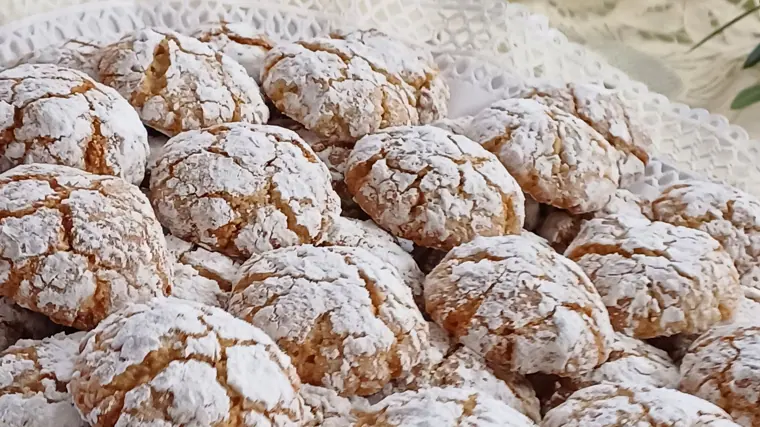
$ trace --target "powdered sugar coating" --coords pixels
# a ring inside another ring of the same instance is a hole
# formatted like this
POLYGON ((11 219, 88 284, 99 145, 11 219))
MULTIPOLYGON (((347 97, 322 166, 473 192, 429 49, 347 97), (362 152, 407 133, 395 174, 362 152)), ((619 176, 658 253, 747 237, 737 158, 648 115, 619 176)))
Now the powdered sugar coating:
POLYGON ((146 132, 134 110, 116 91, 91 79, 81 72, 48 64, 27 64, 0 72, 0 173, 21 164, 48 163, 69 166, 97 174, 117 176, 138 185, 143 179, 149 150, 146 132))
POLYGON ((74 360, 79 350, 79 344, 84 335, 83 331, 69 335, 61 333, 40 341, 22 340, 0 354, 0 417, 3 427, 48 427, 54 425, 60 427, 83 427, 87 424, 81 419, 66 389, 73 373, 74 360))
POLYGON ((729 186, 705 181, 691 180, 681 182, 665 189, 660 196, 652 202, 652 219, 697 229, 704 231, 720 242, 731 256, 741 277, 741 283, 744 287, 746 296, 760 301, 760 200, 749 194, 729 186))
POLYGON ((99 66, 100 78, 102 82, 117 89, 134 107, 145 124, 169 136, 188 130, 198 129, 229 122, 267 123, 269 113, 256 83, 236 61, 197 39, 181 35, 170 30, 144 29, 104 48, 99 66))
POLYGON ((82 329, 92 328, 107 315, 131 302, 140 302, 170 293, 172 272, 161 227, 155 217, 147 199, 138 188, 116 177, 94 175, 75 169, 58 165, 36 164, 19 166, 0 176, 0 293, 23 307, 45 314, 57 323, 82 329))
POLYGON ((601 427, 654 426, 715 427, 738 427, 725 412, 713 404, 693 396, 670 389, 630 385, 601 384, 589 387, 575 393, 566 402, 547 413, 541 425, 543 427, 601 427))
POLYGON ((87 422, 97 425, 178 427, 191 425, 282 426, 300 426, 304 416, 304 403, 299 395, 300 381, 288 358, 265 333, 219 309, 173 298, 159 298, 144 304, 134 304, 106 319, 85 337, 70 386, 75 403, 87 422))
POLYGON ((175 236, 223 253, 231 257, 244 259, 256 253, 293 245, 320 242, 340 210, 338 197, 332 189, 327 169, 316 157, 312 150, 292 131, 272 126, 232 123, 184 133, 171 139, 164 147, 164 153, 151 172, 151 200, 161 223, 175 236))
POLYGON ((308 425, 327 427, 351 427, 355 421, 357 411, 365 410, 369 407, 369 403, 364 398, 358 397, 347 398, 339 395, 333 390, 326 388, 303 383, 300 390, 300 394, 306 405, 311 410, 312 420, 308 425))
POLYGON ((466 135, 467 129, 470 125, 472 121, 474 116, 463 116, 456 118, 443 118, 430 124, 433 126, 438 127, 452 133, 460 135, 466 135))
POLYGON ((738 424, 747 427, 757 426, 760 421, 760 322, 757 317, 750 321, 721 326, 712 329, 697 339, 691 346, 681 362, 681 390, 711 401, 728 412, 738 424))
POLYGON ((384 128, 393 126, 425 124, 446 116, 449 91, 430 53, 421 49, 409 47, 376 30, 367 30, 315 38, 276 46, 267 56, 262 76, 263 88, 278 109, 321 136, 340 141, 353 141, 384 128))
POLYGON ((628 216, 636 217, 642 219, 652 219, 652 209, 651 202, 626 189, 619 189, 614 192, 606 205, 600 210, 594 213, 594 217, 603 217, 613 215, 628 216))
POLYGON ((555 252, 549 247, 524 236, 504 236, 500 237, 480 237, 449 252, 441 263, 426 278, 424 292, 427 311, 435 322, 491 363, 513 372, 528 374, 539 372, 564 376, 575 376, 589 371, 607 359, 614 334, 604 304, 590 281, 578 266, 555 252))
POLYGON ((686 333, 702 333, 719 321, 730 319, 743 296, 736 271, 730 257, 717 241, 702 231, 620 215, 586 221, 579 235, 566 251, 566 256, 578 263, 595 285, 607 307, 614 328, 628 335, 643 339, 686 333))
POLYGON ((256 30, 251 23, 241 22, 232 23, 224 22, 203 25, 194 32, 192 36, 211 45, 218 50, 236 61, 245 68, 246 72, 260 84, 260 77, 266 54, 274 47, 274 42, 265 34, 256 30))
POLYGON ((476 115, 468 128, 467 135, 497 156, 525 191, 536 200, 577 214, 591 212, 601 209, 620 184, 620 172, 618 163, 622 154, 585 122, 555 107, 548 107, 529 99, 509 99, 496 102, 476 115))
POLYGON ((394 378, 407 374, 421 362, 422 351, 428 345, 428 328, 414 302, 410 289, 404 285, 396 270, 364 249, 338 246, 322 247, 303 245, 268 252, 254 256, 242 265, 240 280, 234 287, 227 311, 263 329, 291 356, 302 380, 306 383, 328 387, 345 396, 373 394, 394 378))
POLYGON ((52 335, 61 330, 59 326, 55 324, 46 317, 38 313, 23 308, 15 304, 10 300, 6 298, 0 297, 0 352, 14 344, 21 339, 41 339, 52 335))
POLYGON ((83 39, 72 39, 59 46, 52 46, 32 53, 28 56, 20 61, 20 63, 35 64, 52 64, 80 71, 86 74, 91 78, 95 80, 99 79, 98 69, 98 65, 100 58, 101 46, 95 41, 91 41, 83 39))
POLYGON ((524 196, 518 185, 496 158, 468 138, 450 133, 432 126, 388 128, 358 141, 347 162, 346 182, 357 203, 381 226, 396 236, 411 240, 418 245, 445 250, 471 240, 477 235, 494 236, 520 233, 524 220, 524 196))

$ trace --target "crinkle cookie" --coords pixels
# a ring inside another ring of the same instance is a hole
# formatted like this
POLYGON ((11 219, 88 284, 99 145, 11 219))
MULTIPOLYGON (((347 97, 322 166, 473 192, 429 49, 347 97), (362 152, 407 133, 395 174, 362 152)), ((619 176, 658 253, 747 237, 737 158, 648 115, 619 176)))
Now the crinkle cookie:
POLYGON ((433 126, 438 127, 452 133, 460 135, 466 135, 467 129, 471 122, 474 116, 463 116, 456 118, 442 118, 430 124, 433 126))
POLYGON ((395 394, 384 399, 359 416, 355 424, 356 427, 425 427, 429 426, 444 427, 470 426, 475 427, 536 427, 535 423, 521 413, 502 402, 477 391, 450 387, 445 388, 432 388, 395 394))
POLYGON ((221 308, 226 308, 228 297, 232 287, 237 280, 240 264, 234 260, 220 253, 212 252, 193 244, 167 234, 166 239, 169 252, 172 256, 174 276, 172 296, 178 298, 197 302, 221 308))
POLYGON ((116 91, 91 79, 81 72, 48 64, 20 66, 0 72, 0 173, 21 164, 46 163, 75 167, 96 174, 117 176, 138 185, 143 180, 149 149, 146 132, 134 110, 116 91))
POLYGON ((629 216, 645 219, 652 219, 652 209, 651 202, 637 195, 626 189, 619 189, 614 192, 606 205, 600 210, 594 213, 594 217, 603 217, 612 215, 629 216))
POLYGON ((554 209, 547 215, 544 221, 536 231, 537 235, 545 239, 549 244, 553 248, 559 253, 563 253, 578 234, 585 219, 585 215, 574 215, 566 211, 554 209))
POLYGON ((347 162, 345 180, 356 201, 378 224, 396 236, 411 240, 417 245, 446 250, 471 240, 477 235, 492 236, 519 233, 524 222, 524 196, 516 182, 494 156, 466 137, 456 135, 432 126, 390 128, 365 137, 358 141, 347 162))
POLYGON ((21 60, 20 63, 35 64, 51 64, 66 68, 77 70, 86 74, 91 78, 95 80, 99 80, 98 65, 100 59, 101 47, 96 41, 90 41, 82 39, 72 39, 59 46, 53 46, 34 52, 21 60))
POLYGON ((536 201, 564 209, 576 214, 591 212, 601 209, 620 184, 620 171, 618 163, 622 154, 601 135, 580 119, 555 107, 548 107, 530 99, 509 99, 496 102, 476 115, 468 128, 467 135, 497 156, 515 178, 525 192, 531 195, 536 201))
POLYGON ((355 420, 355 415, 357 411, 363 410, 369 407, 369 403, 364 398, 358 397, 347 398, 339 395, 333 390, 326 388, 303 383, 300 390, 300 394, 304 401, 307 408, 311 411, 312 419, 308 426, 337 427, 350 427, 355 420))
POLYGON ((61 327, 55 324, 46 317, 38 313, 23 308, 6 298, 0 297, 0 352, 14 344, 21 339, 40 339, 48 337, 60 331, 61 327))
POLYGON ((304 403, 299 394, 300 381, 289 359, 265 333, 217 308, 172 298, 157 298, 145 304, 134 304, 104 320, 84 338, 69 388, 77 408, 89 424, 101 426, 156 426, 169 427, 192 426, 301 426, 305 416, 304 403))
POLYGON ((57 323, 81 329, 90 329, 109 314, 131 302, 141 302, 170 293, 172 270, 162 230, 151 209, 147 199, 138 188, 116 177, 95 175, 60 165, 35 164, 18 166, 0 176, 0 293, 25 308, 42 313, 57 323))
POLYGON ((721 243, 731 256, 741 277, 741 283, 745 288, 746 296, 760 301, 760 200, 749 194, 729 186, 705 181, 691 180, 676 184, 664 190, 660 196, 652 202, 652 219, 697 229, 706 232, 721 243))
POLYGON ((234 258, 248 258, 252 254, 292 245, 321 242, 324 234, 340 212, 339 199, 331 187, 329 173, 310 148, 292 131, 272 126, 232 123, 184 133, 173 138, 165 145, 163 154, 151 172, 150 197, 159 220, 176 237, 199 244, 234 258))
POLYGON ((220 22, 201 26, 191 35, 201 41, 209 44, 221 52, 230 57, 242 65, 250 76, 260 83, 260 77, 266 55, 274 46, 274 42, 265 34, 256 30, 251 23, 239 22, 235 23, 220 22))
POLYGON ((715 405, 693 396, 670 389, 631 385, 602 384, 589 387, 576 392, 564 403, 548 412, 540 427, 620 427, 637 426, 729 427, 738 427, 726 413, 715 405))
POLYGON ((169 30, 143 29, 111 45, 104 47, 99 65, 99 75, 102 82, 117 89, 133 106, 145 124, 169 136, 173 136, 184 131, 198 129, 229 122, 266 123, 270 115, 256 83, 236 61, 197 39, 181 35, 169 30))
POLYGON ((587 221, 578 236, 566 251, 566 256, 575 261, 585 271, 601 295, 609 313, 613 328, 628 335, 643 339, 686 333, 701 333, 720 321, 730 319, 743 297, 736 270, 728 254, 719 243, 704 232, 661 222, 650 222, 644 219, 622 216, 609 216, 604 218, 587 221))
POLYGON ((278 109, 321 136, 340 141, 353 141, 386 127, 429 123, 446 116, 449 90, 429 52, 407 46, 376 30, 367 30, 316 38, 278 45, 268 53, 262 74, 263 88, 278 109))
POLYGON ((607 360, 614 335, 604 304, 590 281, 579 267, 547 246, 525 236, 504 236, 500 237, 481 237, 451 250, 440 264, 427 276, 424 287, 426 309, 435 322, 446 330, 462 343, 474 350, 492 364, 513 372, 528 374, 539 372, 564 376, 575 376, 588 372, 607 360))
POLYGON ((405 375, 421 362, 422 351, 429 345, 428 328, 414 302, 410 289, 405 286, 396 270, 364 249, 347 247, 318 247, 303 245, 268 252, 254 256, 242 265, 240 280, 234 287, 228 308, 229 312, 252 323, 267 332, 292 359, 303 382, 330 388, 345 396, 358 395, 366 396, 375 393, 391 380, 405 375))
POLYGON ((698 338, 691 346, 682 361, 680 390, 710 401, 727 411, 738 424, 747 427, 760 425, 760 322, 756 316, 751 322, 743 322, 714 328, 698 338))
POLYGON ((29 340, 22 340, 0 354, 0 424, 4 427, 83 427, 87 425, 81 418, 73 403, 67 387, 73 373, 74 360, 79 351, 79 344, 85 333, 80 332, 69 335, 61 333, 41 341, 29 340))

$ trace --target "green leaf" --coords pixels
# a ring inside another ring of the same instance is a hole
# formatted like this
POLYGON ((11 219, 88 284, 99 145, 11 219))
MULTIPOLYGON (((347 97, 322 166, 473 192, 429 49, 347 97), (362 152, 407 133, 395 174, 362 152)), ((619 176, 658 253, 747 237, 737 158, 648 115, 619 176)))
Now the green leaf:
POLYGON ((748 56, 743 66, 746 69, 752 67, 757 64, 760 60, 760 44, 757 45, 748 56))
POLYGON ((696 49, 705 43, 721 33, 726 29, 758 10, 760 10, 760 5, 757 5, 739 15, 717 29, 712 32, 692 47, 688 52, 690 52, 696 49))
POLYGON ((755 103, 760 102, 760 84, 743 89, 737 96, 736 96, 731 105, 731 109, 736 109, 734 110, 742 109, 755 103))

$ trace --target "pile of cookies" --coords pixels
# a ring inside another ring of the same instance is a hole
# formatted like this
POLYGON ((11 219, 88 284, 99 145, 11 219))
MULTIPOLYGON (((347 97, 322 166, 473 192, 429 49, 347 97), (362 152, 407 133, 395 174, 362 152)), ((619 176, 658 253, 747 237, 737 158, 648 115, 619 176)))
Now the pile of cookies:
POLYGON ((0 75, 0 423, 7 427, 397 426, 760 426, 760 290, 760 201, 738 190, 707 181, 678 182, 647 201, 624 189, 642 177, 650 158, 651 136, 614 90, 592 84, 532 85, 470 117, 448 118, 449 88, 430 53, 373 30, 338 33, 296 41, 274 41, 248 23, 221 23, 204 26, 187 35, 164 29, 144 29, 109 45, 77 40, 36 53, 0 75))

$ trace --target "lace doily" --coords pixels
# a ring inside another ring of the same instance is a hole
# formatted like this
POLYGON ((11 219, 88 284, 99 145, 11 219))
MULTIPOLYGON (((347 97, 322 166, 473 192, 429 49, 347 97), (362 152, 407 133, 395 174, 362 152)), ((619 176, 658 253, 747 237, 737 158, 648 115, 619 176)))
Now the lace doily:
MULTIPOLYGON (((618 90, 656 134, 656 156, 683 171, 691 171, 725 181, 760 196, 760 187, 749 185, 760 180, 758 142, 750 140, 746 131, 740 127, 731 125, 725 117, 671 102, 664 96, 652 92, 603 60, 600 56, 570 41, 559 31, 550 27, 547 17, 531 13, 525 6, 507 3, 503 0, 258 0, 255 4, 242 0, 205 1, 193 0, 151 0, 109 1, 101 0, 68 7, 18 20, 0 27, 0 67, 12 65, 29 52, 76 37, 111 41, 144 26, 165 26, 184 32, 202 23, 221 19, 248 21, 281 39, 288 40, 320 34, 338 27, 375 27, 411 42, 428 41, 436 54, 439 64, 452 83, 453 115, 476 111, 496 99, 509 95, 518 80, 577 81, 600 81, 618 90)), ((6 0, 2 8, 21 14, 34 10, 44 10, 42 4, 80 2, 84 0, 6 0)), ((659 182, 661 177, 649 176, 651 182, 659 182)), ((662 169, 658 163, 650 171, 662 169)))

